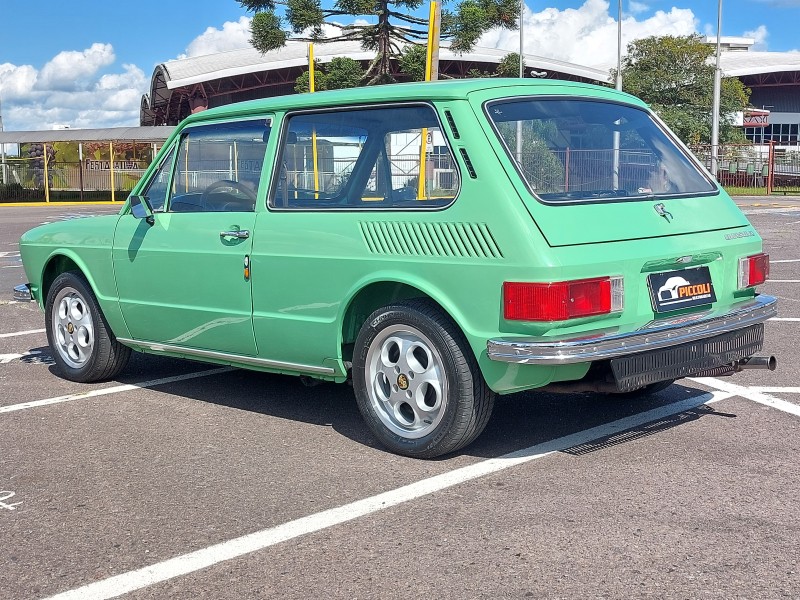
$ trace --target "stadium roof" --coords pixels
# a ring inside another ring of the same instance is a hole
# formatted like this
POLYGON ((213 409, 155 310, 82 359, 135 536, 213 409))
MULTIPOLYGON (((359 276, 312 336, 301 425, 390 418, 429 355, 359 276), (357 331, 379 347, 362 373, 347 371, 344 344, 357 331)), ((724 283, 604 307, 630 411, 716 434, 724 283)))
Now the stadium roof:
POLYGON ((725 76, 733 76, 738 77, 771 73, 800 71, 800 52, 769 52, 747 51, 730 51, 721 53, 720 58, 721 67, 725 76))
MULTIPOLYGON (((289 40, 284 48, 263 54, 253 48, 244 49, 171 61, 160 65, 166 75, 167 89, 173 89, 207 81, 212 74, 213 78, 234 76, 257 71, 276 70, 299 66, 307 67, 307 42, 289 40)), ((609 75, 606 71, 557 60, 526 54, 526 65, 542 70, 550 70, 596 81, 606 81, 609 75)), ((324 64, 336 57, 346 56, 355 60, 372 60, 375 55, 374 51, 364 51, 359 42, 351 41, 320 43, 315 46, 315 59, 324 64)), ((499 64, 509 51, 492 48, 474 48, 471 52, 457 54, 442 46, 440 50, 440 61, 455 60, 470 62, 482 62, 499 64)))
MULTIPOLYGON (((307 42, 289 40, 283 48, 263 54, 251 47, 220 53, 170 61, 156 66, 151 80, 150 93, 142 97, 140 119, 141 124, 176 123, 199 106, 206 108, 241 100, 294 93, 294 80, 307 69, 307 42)), ((457 54, 442 46, 440 50, 440 72, 453 74, 457 77, 464 77, 470 69, 493 70, 509 52, 494 48, 476 48, 467 53, 457 54)), ((532 55, 525 55, 526 66, 540 76, 589 82, 607 81, 609 73, 604 70, 532 55)), ((374 58, 374 52, 364 51, 357 41, 339 41, 315 44, 315 59, 323 64, 343 55, 366 64, 374 58)))

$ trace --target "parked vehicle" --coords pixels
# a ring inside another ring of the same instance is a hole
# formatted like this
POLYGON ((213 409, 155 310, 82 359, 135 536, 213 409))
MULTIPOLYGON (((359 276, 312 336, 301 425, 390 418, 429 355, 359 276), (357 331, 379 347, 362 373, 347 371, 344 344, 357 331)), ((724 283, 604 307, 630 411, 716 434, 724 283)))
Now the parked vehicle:
POLYGON ((769 263, 758 234, 725 192, 640 100, 614 90, 564 81, 474 80, 384 86, 279 97, 212 109, 189 117, 171 136, 118 215, 47 224, 25 233, 19 245, 29 283, 15 293, 35 299, 44 311, 48 338, 59 372, 71 381, 90 382, 116 377, 134 350, 338 382, 351 379, 360 411, 377 438, 393 452, 426 459, 455 451, 474 441, 488 422, 496 395, 534 389, 640 395, 655 393, 681 377, 734 372, 749 367, 774 368, 775 358, 753 356, 762 349, 764 321, 776 314, 776 300, 755 290, 768 277, 769 263))

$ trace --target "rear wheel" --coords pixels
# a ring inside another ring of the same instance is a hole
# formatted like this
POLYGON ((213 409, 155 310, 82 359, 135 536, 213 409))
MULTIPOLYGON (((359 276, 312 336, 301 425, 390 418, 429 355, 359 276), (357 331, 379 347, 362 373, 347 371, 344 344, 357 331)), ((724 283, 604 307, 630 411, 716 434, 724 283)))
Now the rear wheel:
POLYGON ((116 341, 85 278, 78 272, 65 272, 58 276, 50 287, 45 307, 46 331, 53 358, 62 375, 67 379, 79 382, 94 382, 113 378, 126 366, 131 350, 116 341))
POLYGON ((476 361, 461 332, 449 318, 433 302, 417 299, 381 308, 370 315, 358 335, 353 363, 353 383, 359 408, 370 429, 387 448, 396 453, 419 458, 431 458, 458 450, 473 441, 484 429, 493 408, 494 394, 486 385, 476 361))

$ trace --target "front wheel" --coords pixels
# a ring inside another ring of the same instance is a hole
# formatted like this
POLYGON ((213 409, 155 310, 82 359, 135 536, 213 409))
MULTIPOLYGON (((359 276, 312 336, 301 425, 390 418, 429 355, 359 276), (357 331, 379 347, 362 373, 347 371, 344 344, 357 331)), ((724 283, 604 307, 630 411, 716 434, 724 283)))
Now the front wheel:
POLYGON ((353 384, 360 412, 372 431, 385 446, 395 453, 418 458, 431 458, 458 450, 473 441, 484 429, 493 408, 494 394, 487 386, 462 333, 442 310, 430 301, 417 299, 385 307, 374 312, 363 325, 357 338, 353 366, 353 384))
POLYGON ((64 272, 55 279, 49 290, 45 307, 46 331, 53 358, 62 375, 67 379, 83 383, 100 381, 114 378, 127 364, 131 350, 117 341, 104 318, 94 295, 83 275, 77 272, 64 272))

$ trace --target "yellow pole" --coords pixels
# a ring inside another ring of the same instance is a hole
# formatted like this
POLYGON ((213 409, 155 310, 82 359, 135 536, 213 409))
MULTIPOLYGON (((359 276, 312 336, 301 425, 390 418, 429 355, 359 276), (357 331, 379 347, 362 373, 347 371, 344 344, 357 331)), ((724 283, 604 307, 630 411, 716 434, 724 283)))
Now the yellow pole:
MULTIPOLYGON (((319 183, 318 158, 316 130, 314 126, 312 130, 312 151, 313 165, 314 185, 315 199, 318 199, 319 183)), ((309 70, 309 89, 312 94, 315 90, 314 61, 313 43, 309 43, 308 46, 309 70)))
POLYGON ((43 145, 44 172, 44 177, 45 199, 48 204, 50 202, 49 177, 49 165, 47 147, 46 141, 43 145))
POLYGON ((437 7, 437 2, 433 0, 430 5, 428 38, 427 43, 426 62, 425 81, 429 81, 438 79, 438 74, 434 74, 432 69, 434 56, 438 53, 438 36, 437 7))
MULTIPOLYGON (((432 81, 432 70, 433 58, 437 41, 436 29, 438 28, 436 16, 436 12, 437 4, 435 0, 430 5, 428 37, 426 56, 425 81, 432 81)), ((420 164, 418 180, 417 200, 426 198, 426 167, 427 145, 427 128, 421 129, 420 156, 420 164)))
POLYGON ((310 91, 312 94, 315 90, 315 83, 314 62, 314 58, 313 43, 309 43, 308 46, 309 73, 309 85, 310 91))
POLYGON ((113 142, 109 142, 110 150, 110 171, 111 193, 111 202, 115 202, 115 184, 114 159, 113 142))

